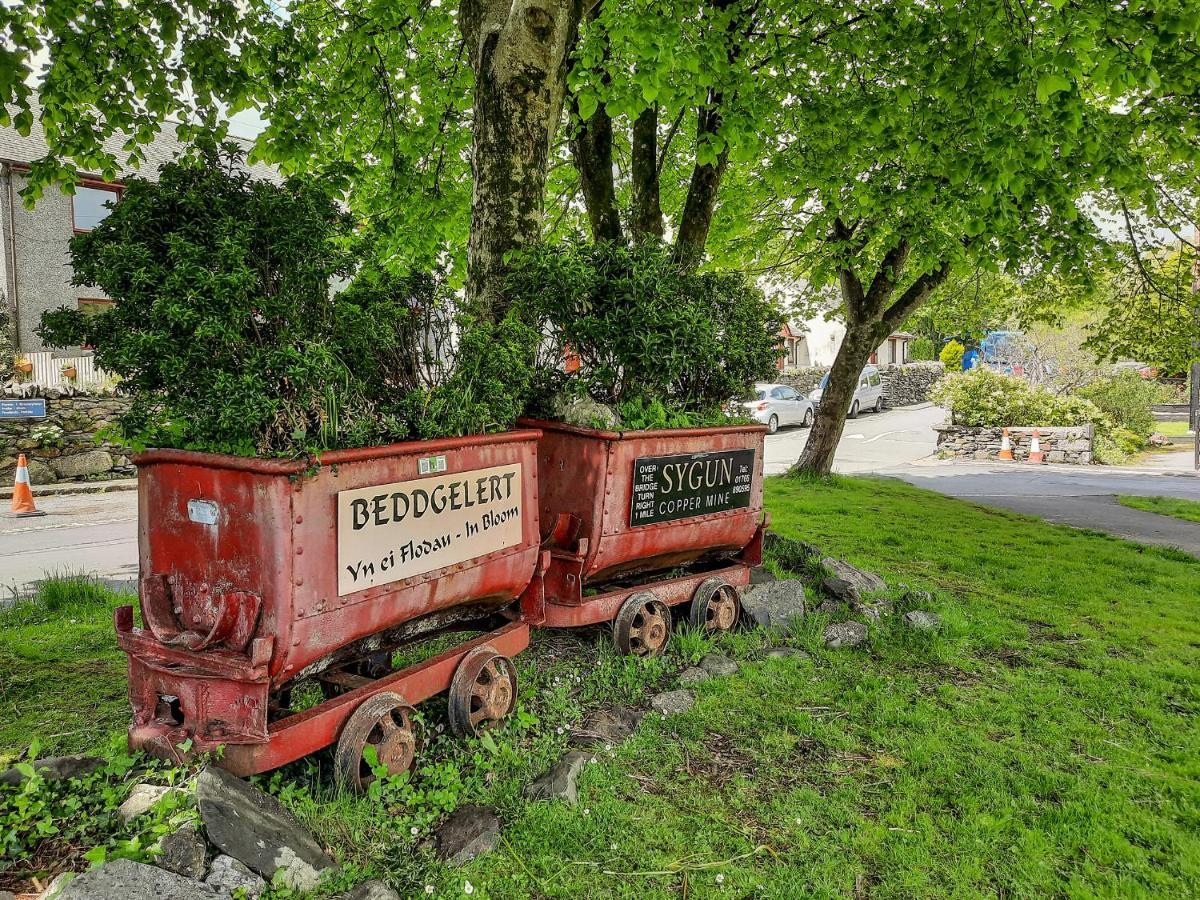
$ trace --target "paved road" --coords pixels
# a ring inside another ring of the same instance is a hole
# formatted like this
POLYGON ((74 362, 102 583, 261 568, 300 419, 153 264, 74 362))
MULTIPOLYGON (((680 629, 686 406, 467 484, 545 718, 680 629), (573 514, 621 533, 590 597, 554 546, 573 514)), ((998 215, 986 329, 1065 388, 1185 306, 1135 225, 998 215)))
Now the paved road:
MULTIPOLYGON (((1115 494, 1166 495, 1200 500, 1200 476, 1134 473, 1102 468, 1033 467, 954 463, 929 463, 936 444, 932 426, 945 418, 941 409, 928 406, 865 414, 847 424, 834 465, 842 473, 887 475, 962 499, 1036 515, 1055 522, 1099 529, 1143 542, 1176 546, 1200 556, 1200 525, 1118 506, 1115 494)), ((133 491, 43 498, 37 502, 50 515, 35 519, 0 519, 0 600, 15 587, 25 589, 49 572, 85 572, 131 583, 137 578, 136 495, 133 491)), ((810 430, 794 427, 767 438, 765 467, 768 475, 783 473, 798 457, 810 430)), ((1172 462, 1159 460, 1159 466, 1171 467, 1172 462)))
POLYGON ((137 577, 137 494, 133 491, 44 497, 37 499, 38 508, 48 513, 43 517, 16 519, 0 517, 0 600, 10 596, 14 588, 26 592, 30 584, 50 574, 94 574, 105 579, 134 582, 137 577))

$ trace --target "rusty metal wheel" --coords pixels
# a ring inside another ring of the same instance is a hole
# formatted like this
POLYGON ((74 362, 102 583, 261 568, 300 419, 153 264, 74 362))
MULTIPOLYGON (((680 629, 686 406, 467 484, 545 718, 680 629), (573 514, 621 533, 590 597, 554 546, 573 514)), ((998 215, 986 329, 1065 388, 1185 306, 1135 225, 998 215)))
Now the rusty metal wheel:
POLYGON ((720 578, 715 577, 704 580, 697 589, 691 602, 689 618, 692 625, 709 634, 731 631, 737 624, 741 611, 741 601, 737 589, 720 578))
POLYGON ((449 723, 452 732, 459 737, 474 736, 502 721, 515 707, 517 692, 516 670, 511 660, 484 645, 468 653, 457 666, 448 694, 449 723))
POLYGON ((669 641, 672 628, 672 617, 669 607, 648 591, 632 594, 622 605, 613 623, 615 645, 620 654, 653 657, 661 654, 669 641))
POLYGON ((386 692, 371 696, 357 707, 343 728, 335 750, 335 770, 339 782, 346 787, 358 790, 365 789, 376 777, 364 756, 367 746, 374 747, 378 763, 386 768, 389 774, 397 774, 409 770, 415 761, 417 740, 411 717, 413 710, 401 695, 386 692))

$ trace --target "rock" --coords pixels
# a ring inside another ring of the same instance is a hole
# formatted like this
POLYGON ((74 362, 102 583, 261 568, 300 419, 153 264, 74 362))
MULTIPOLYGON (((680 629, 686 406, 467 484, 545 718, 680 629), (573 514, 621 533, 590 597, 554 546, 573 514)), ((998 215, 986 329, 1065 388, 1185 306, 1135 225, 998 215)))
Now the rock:
POLYGON ((822 558, 822 564, 836 577, 849 582, 861 592, 874 592, 887 590, 887 583, 878 575, 858 568, 844 561, 829 557, 822 558))
POLYGON ((822 579, 820 584, 822 591, 832 597, 845 603, 857 603, 861 598, 859 590, 851 581, 840 577, 832 576, 827 576, 822 579))
POLYGON ((885 616, 890 615, 893 611, 893 606, 891 602, 885 599, 880 599, 873 602, 857 602, 851 604, 851 609, 855 614, 863 617, 873 622, 878 622, 885 616))
POLYGON ((903 597, 904 603, 913 604, 919 606, 932 603, 933 597, 930 592, 922 590, 906 590, 903 597))
POLYGON ((775 532, 767 531, 764 536, 763 546, 765 552, 769 555, 786 571, 801 572, 811 570, 822 555, 817 548, 804 542, 785 537, 775 532))
POLYGON ((695 666, 686 668, 679 673, 678 680, 679 684, 684 687, 691 687, 708 680, 713 676, 709 672, 701 668, 695 666))
POLYGON ((57 900, 216 900, 217 896, 213 889, 205 884, 153 866, 122 859, 105 864, 76 876, 57 895, 57 900))
POLYGON ((799 579, 786 579, 760 584, 747 590, 743 600, 743 608, 758 627, 777 627, 785 629, 791 627, 796 620, 803 618, 806 613, 806 601, 804 585, 799 579))
POLYGON ((0 900, 15 900, 14 894, 8 891, 0 890, 0 900))
POLYGON ((904 614, 903 619, 904 624, 910 628, 920 631, 935 631, 941 627, 941 619, 936 615, 923 610, 913 610, 904 614))
POLYGON ((562 799, 571 805, 577 804, 577 777, 583 766, 594 756, 590 753, 578 751, 569 751, 545 773, 525 787, 524 796, 531 800, 545 800, 562 799))
POLYGON ((750 568, 749 584, 752 586, 771 583, 778 580, 776 576, 764 567, 760 566, 750 568))
POLYGON ((214 860, 210 871, 204 883, 223 897, 232 895, 239 889, 243 890, 248 900, 254 900, 267 888, 267 882, 236 859, 227 855, 219 855, 214 860))
POLYGON ((133 786, 126 800, 120 805, 118 812, 123 821, 127 823, 149 811, 172 789, 168 787, 141 783, 133 786))
POLYGON ((642 713, 631 708, 617 707, 618 708, 592 710, 587 714, 579 727, 572 731, 570 742, 572 746, 581 747, 621 743, 633 734, 641 721, 642 713))
MULTIPOLYGON (((53 470, 42 460, 34 458, 27 458, 27 466, 31 484, 36 486, 55 483, 57 478, 53 470)), ((0 482, 10 487, 14 480, 16 459, 9 458, 0 463, 0 482)))
POLYGON ((788 647, 770 648, 765 655, 768 658, 778 659, 785 658, 792 658, 807 659, 811 658, 809 654, 801 650, 788 647))
POLYGON ((181 876, 199 879, 204 877, 206 865, 207 846, 203 838, 194 826, 188 824, 164 836, 160 843, 160 854, 155 861, 158 866, 181 876))
POLYGON ((52 879, 47 887, 40 896, 38 900, 57 900, 61 895, 63 888, 75 878, 77 873, 71 871, 67 871, 59 874, 52 879))
MULTIPOLYGON (((91 756, 75 755, 49 758, 36 760, 33 764, 35 770, 45 781, 57 781, 83 777, 103 767, 106 763, 103 759, 91 756)), ((25 780, 25 776, 16 769, 10 769, 0 773, 0 784, 10 786, 18 785, 25 780)))
POLYGON ((1172 443, 1169 437, 1160 432, 1156 432, 1151 434, 1147 440, 1148 445, 1152 447, 1159 447, 1168 446, 1172 443))
POLYGON ((358 885, 349 893, 345 896, 345 900, 400 900, 400 895, 387 886, 384 882, 377 880, 371 880, 358 885))
POLYGON ((738 664, 728 657, 721 654, 711 653, 704 656, 698 665, 701 669, 714 676, 726 676, 735 674, 738 670, 738 664))
POLYGON ((859 622, 849 621, 851 622, 833 623, 826 627, 823 634, 823 639, 826 646, 832 648, 856 647, 865 642, 868 636, 867 626, 859 622))
POLYGON ((286 887, 302 891, 315 888, 322 870, 332 867, 333 863, 310 834, 277 800, 222 769, 209 767, 198 776, 196 793, 197 803, 208 840, 225 853, 233 857, 267 879, 273 879, 277 871, 283 870, 282 880, 286 887))
POLYGON ((833 598, 826 598, 814 609, 817 614, 833 617, 839 617, 848 614, 850 610, 849 604, 845 601, 833 598))
POLYGON ((620 428, 620 419, 613 409, 588 397, 572 397, 561 393, 552 400, 551 408, 555 419, 566 424, 590 428, 611 429, 620 428))
POLYGON ((78 454, 56 459, 52 462, 51 466, 59 479, 69 479, 101 474, 109 471, 113 468, 114 462, 112 455, 104 450, 91 450, 78 454))
POLYGON ((689 690, 676 690, 657 694, 650 701, 653 709, 664 716, 681 714, 691 709, 695 702, 695 694, 689 690))
MULTIPOLYGON (((471 803, 454 811, 437 830, 434 835, 437 857, 453 867, 463 865, 475 858, 494 849, 500 837, 500 820, 492 809, 471 803)), ((572 782, 572 796, 574 796, 574 786, 572 782)))

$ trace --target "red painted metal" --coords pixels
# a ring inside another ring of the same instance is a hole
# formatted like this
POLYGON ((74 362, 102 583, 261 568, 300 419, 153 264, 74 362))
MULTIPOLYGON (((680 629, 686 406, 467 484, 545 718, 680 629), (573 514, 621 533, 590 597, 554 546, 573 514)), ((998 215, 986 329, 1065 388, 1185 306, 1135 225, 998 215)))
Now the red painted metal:
POLYGON ((761 506, 765 426, 613 432, 537 420, 521 420, 521 425, 542 430, 537 453, 540 472, 540 517, 551 558, 549 568, 537 574, 520 600, 521 617, 533 624, 549 627, 573 627, 611 620, 626 598, 636 591, 649 589, 668 606, 688 602, 703 579, 717 575, 738 587, 749 583, 748 566, 760 564, 765 515, 761 506), (745 449, 754 450, 756 462, 749 507, 645 525, 630 526, 634 464, 638 458, 745 449), (737 554, 737 563, 665 580, 654 580, 654 574, 722 553, 737 554), (584 587, 621 580, 599 594, 586 595, 584 587))
MULTIPOLYGON (((195 750, 226 744, 228 765, 240 771, 262 771, 328 744, 354 707, 343 702, 394 686, 393 675, 301 714, 267 726, 268 694, 298 677, 314 674, 340 653, 358 653, 381 633, 424 618, 445 623, 498 611, 521 593, 542 561, 537 510, 536 430, 329 452, 314 462, 256 459, 159 449, 138 455, 142 629, 134 626, 131 608, 117 612, 118 641, 130 657, 131 745, 171 757, 174 743, 191 738, 195 750), (420 478, 418 460, 443 455, 446 463, 431 477, 517 463, 522 466, 522 534, 517 545, 405 579, 339 596, 337 576, 337 493, 420 478)), ((404 685, 413 703, 447 686, 458 648, 426 664, 427 671, 406 670, 404 685)), ((497 639, 520 650, 528 640, 518 628, 497 639)))

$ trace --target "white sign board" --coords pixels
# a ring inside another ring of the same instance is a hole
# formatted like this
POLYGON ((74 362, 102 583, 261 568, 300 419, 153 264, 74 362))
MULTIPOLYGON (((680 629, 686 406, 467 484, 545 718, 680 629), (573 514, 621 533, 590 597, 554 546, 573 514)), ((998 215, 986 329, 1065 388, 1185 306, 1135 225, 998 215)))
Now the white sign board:
POLYGON ((338 492, 338 596, 401 580, 461 562, 518 544, 522 538, 522 473, 520 463, 338 492))

